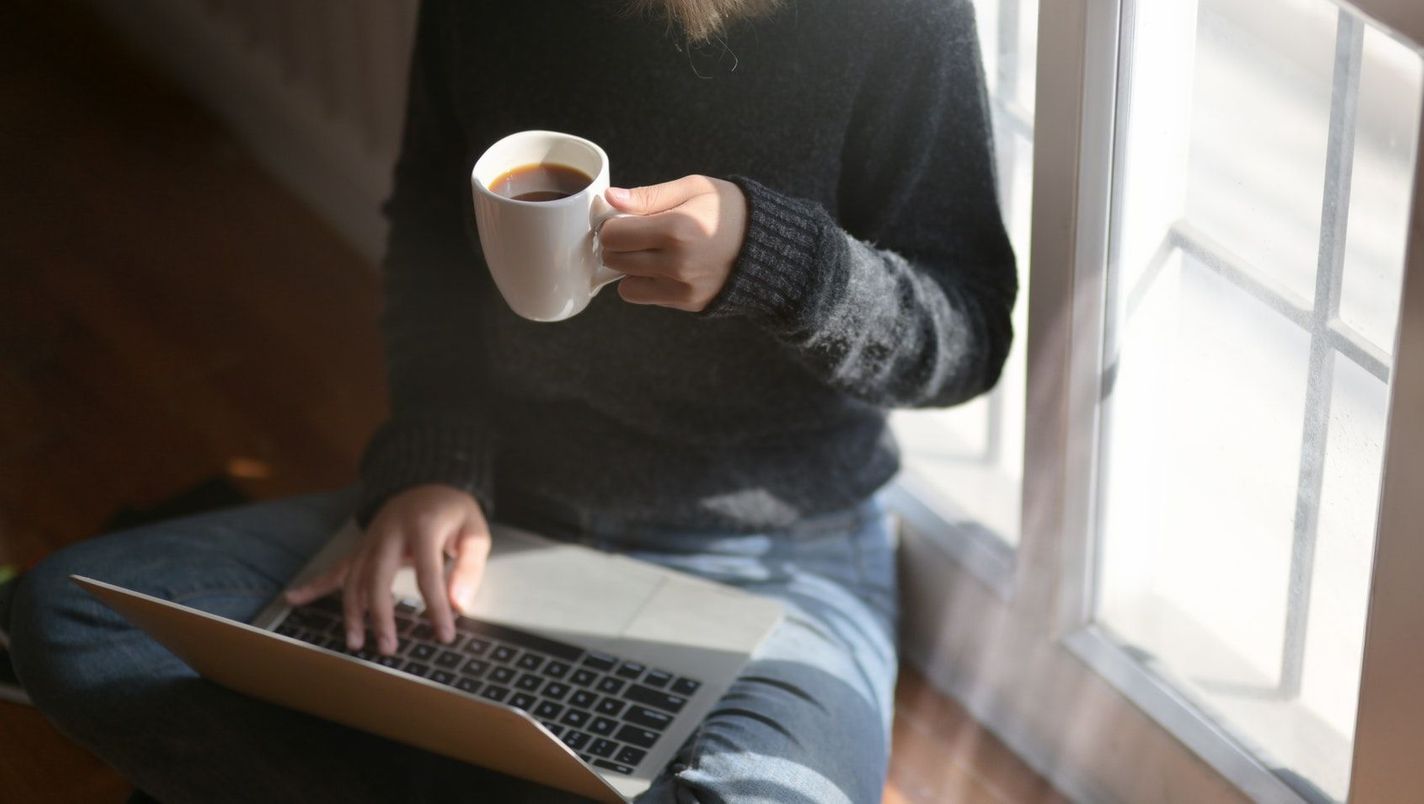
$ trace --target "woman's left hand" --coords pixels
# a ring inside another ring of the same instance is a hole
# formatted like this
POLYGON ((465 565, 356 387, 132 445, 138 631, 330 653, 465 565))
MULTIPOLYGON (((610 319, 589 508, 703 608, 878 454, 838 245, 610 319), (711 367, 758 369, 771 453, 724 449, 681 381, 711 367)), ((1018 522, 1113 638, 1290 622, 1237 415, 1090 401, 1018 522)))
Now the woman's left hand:
POLYGON ((603 225, 600 236, 606 266, 628 275, 620 282, 619 295, 629 303, 658 305, 691 312, 704 310, 726 284, 742 246, 747 221, 747 204, 742 189, 732 182, 696 175, 661 184, 630 189, 610 188, 604 196, 615 209, 639 216, 612 218, 603 225))

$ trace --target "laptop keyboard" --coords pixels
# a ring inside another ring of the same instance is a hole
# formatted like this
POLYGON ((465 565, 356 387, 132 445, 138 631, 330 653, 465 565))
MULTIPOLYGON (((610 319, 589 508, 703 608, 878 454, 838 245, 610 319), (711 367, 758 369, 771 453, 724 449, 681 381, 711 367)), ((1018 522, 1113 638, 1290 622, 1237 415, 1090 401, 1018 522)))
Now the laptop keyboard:
POLYGON ((630 776, 701 685, 700 681, 617 657, 486 622, 456 616, 456 641, 442 645, 414 605, 401 601, 395 609, 399 648, 389 657, 368 649, 352 652, 346 649, 341 600, 334 595, 291 610, 274 629, 279 634, 439 683, 494 702, 525 710, 592 766, 630 776))

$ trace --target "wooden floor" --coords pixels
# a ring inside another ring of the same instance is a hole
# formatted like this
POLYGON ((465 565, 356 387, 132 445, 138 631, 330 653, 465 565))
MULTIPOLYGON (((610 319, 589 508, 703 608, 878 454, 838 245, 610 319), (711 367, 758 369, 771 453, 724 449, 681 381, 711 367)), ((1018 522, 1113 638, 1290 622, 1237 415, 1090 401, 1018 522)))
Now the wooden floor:
MULTIPOLYGON (((207 478, 224 473, 257 499, 349 483, 363 442, 384 413, 376 329, 377 289, 371 270, 327 226, 265 175, 218 125, 112 42, 86 14, 55 0, 14 0, 0 7, 0 564, 25 564, 60 546, 93 534, 117 508, 147 506, 207 478)), ((896 750, 885 802, 1058 802, 1062 798, 960 709, 907 670, 897 695, 896 750)), ((121 778, 58 733, 31 708, 0 703, 0 801, 122 802, 130 790, 121 778)))

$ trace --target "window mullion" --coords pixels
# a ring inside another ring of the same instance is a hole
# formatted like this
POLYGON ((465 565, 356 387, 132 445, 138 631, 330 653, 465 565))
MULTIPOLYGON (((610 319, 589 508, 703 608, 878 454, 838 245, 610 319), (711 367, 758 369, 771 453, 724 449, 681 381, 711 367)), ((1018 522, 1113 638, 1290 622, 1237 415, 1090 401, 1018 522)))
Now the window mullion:
POLYGON ((1356 15, 1342 9, 1338 15, 1335 58, 1330 109, 1315 295, 1311 318, 1311 341, 1303 422, 1281 663, 1277 692, 1284 698, 1295 698, 1301 689, 1315 559, 1334 382, 1335 353, 1330 325, 1338 314, 1343 280, 1355 144, 1356 121, 1363 54, 1364 24, 1356 15))

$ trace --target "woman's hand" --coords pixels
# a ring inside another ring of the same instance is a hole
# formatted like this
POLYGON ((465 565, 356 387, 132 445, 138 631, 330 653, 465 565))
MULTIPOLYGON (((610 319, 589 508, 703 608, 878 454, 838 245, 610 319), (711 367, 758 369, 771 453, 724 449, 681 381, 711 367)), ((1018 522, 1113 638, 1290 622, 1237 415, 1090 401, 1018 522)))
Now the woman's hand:
POLYGON ((618 210, 640 216, 609 219, 599 232, 606 266, 627 274, 618 287, 623 300, 637 304, 654 304, 692 312, 704 310, 726 284, 742 246, 746 228, 747 204, 741 188, 730 182, 694 174, 668 183, 630 189, 609 188, 604 197, 618 210))
POLYGON ((367 614, 380 653, 390 655, 396 650, 397 641, 391 585, 398 567, 413 563, 426 609, 440 641, 449 643, 455 637, 453 610, 469 599, 479 584, 491 546, 488 525, 480 506, 471 495, 448 486, 431 484, 412 487, 388 499, 378 512, 357 548, 331 569, 304 585, 287 591, 286 600, 297 607, 341 588, 348 648, 354 651, 363 647, 367 614), (447 591, 443 560, 446 555, 455 560, 447 591))

